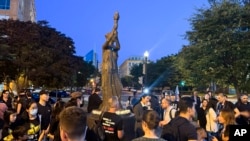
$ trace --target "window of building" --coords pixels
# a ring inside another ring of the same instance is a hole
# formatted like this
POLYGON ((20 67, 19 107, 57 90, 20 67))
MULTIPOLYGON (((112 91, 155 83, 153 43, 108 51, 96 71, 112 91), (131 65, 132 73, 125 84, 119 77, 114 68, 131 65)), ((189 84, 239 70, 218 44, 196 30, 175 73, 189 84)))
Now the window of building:
POLYGON ((0 0, 0 9, 2 9, 6 10, 10 9, 10 0, 0 0))

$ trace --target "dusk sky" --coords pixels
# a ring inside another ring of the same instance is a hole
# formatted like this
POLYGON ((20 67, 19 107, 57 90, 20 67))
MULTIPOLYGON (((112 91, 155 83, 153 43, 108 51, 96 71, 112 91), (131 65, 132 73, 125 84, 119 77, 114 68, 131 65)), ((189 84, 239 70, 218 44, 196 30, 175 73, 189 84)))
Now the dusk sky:
POLYGON ((149 59, 155 61, 160 59, 165 56, 178 53, 184 44, 185 46, 189 42, 183 38, 187 30, 188 31, 192 29, 188 20, 196 13, 198 8, 208 7, 208 3, 207 0, 35 0, 36 7, 37 21, 41 20, 45 20, 49 22, 49 25, 69 37, 73 39, 76 49, 76 55, 80 56, 84 56, 93 48, 97 53, 99 62, 101 62, 102 50, 102 46, 105 41, 105 34, 111 31, 114 23, 113 18, 115 11, 119 11, 120 17, 118 31, 118 35, 121 46, 119 53, 118 64, 119 65, 129 57, 132 56, 142 56, 147 49, 149 52, 149 59))

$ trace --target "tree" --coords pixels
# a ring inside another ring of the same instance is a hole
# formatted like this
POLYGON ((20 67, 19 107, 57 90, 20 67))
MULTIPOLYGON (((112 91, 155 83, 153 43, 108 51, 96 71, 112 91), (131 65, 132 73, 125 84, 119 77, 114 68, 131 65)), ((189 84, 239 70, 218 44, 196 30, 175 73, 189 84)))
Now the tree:
POLYGON ((134 65, 131 67, 130 74, 131 75, 133 76, 133 82, 135 82, 131 85, 135 85, 136 82, 137 84, 139 80, 140 79, 138 78, 143 76, 143 64, 142 63, 138 65, 134 65))
POLYGON ((176 68, 175 64, 176 56, 177 55, 171 55, 164 57, 159 60, 156 61, 156 63, 150 63, 148 66, 148 82, 150 83, 150 87, 159 87, 163 88, 167 86, 170 87, 175 87, 178 83, 181 78, 181 75, 176 68))
POLYGON ((68 86, 72 81, 72 76, 75 75, 76 68, 81 67, 85 67, 83 59, 79 60, 74 54, 75 53, 75 49, 73 40, 69 37, 53 28, 50 27, 46 21, 40 21, 36 23, 28 22, 23 22, 15 20, 1 20, 0 24, 0 43, 1 49, 5 52, 3 57, 2 64, 7 63, 12 66, 10 68, 0 70, 0 75, 7 75, 16 80, 20 88, 18 89, 27 88, 29 80, 36 86, 40 86, 60 88, 64 86, 68 86), (5 48, 1 47, 4 46, 5 48))
POLYGON ((124 76, 126 77, 122 77, 121 80, 123 87, 128 87, 133 86, 133 77, 131 76, 124 76))
POLYGON ((96 69, 92 64, 92 62, 88 62, 84 61, 82 57, 77 57, 78 60, 74 66, 76 66, 75 70, 77 71, 75 71, 76 77, 76 86, 79 87, 85 86, 88 82, 88 78, 95 73, 92 73, 96 71, 96 69))
POLYGON ((244 5, 237 2, 228 1, 224 1, 213 5, 208 9, 199 9, 197 14, 193 17, 190 20, 192 27, 192 31, 187 31, 187 39, 191 42, 188 46, 183 48, 179 55, 179 62, 183 70, 187 70, 185 74, 187 74, 186 77, 192 77, 191 81, 194 83, 198 83, 193 80, 201 77, 208 83, 212 80, 218 84, 223 85, 232 85, 236 88, 237 94, 242 89, 246 81, 247 76, 250 72, 249 62, 250 58, 250 47, 249 49, 250 41, 249 39, 250 35, 250 24, 249 19, 250 15, 249 10, 249 6, 244 5))
MULTIPOLYGON (((175 64, 177 55, 169 55, 171 56, 164 57, 154 63, 155 62, 151 62, 147 64, 147 87, 148 85, 150 89, 153 89, 155 87, 160 87, 162 88, 168 86, 172 87, 176 86, 181 78, 181 74, 178 71, 175 64)), ((138 64, 140 65, 134 65, 131 69, 130 73, 133 77, 133 81, 137 83, 139 77, 143 76, 142 72, 143 68, 143 64, 138 64)))

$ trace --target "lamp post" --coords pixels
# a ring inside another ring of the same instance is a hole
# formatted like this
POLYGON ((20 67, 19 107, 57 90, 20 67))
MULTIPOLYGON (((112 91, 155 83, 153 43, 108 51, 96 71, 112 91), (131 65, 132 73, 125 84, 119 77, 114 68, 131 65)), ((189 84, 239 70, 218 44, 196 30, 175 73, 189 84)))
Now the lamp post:
POLYGON ((143 85, 144 83, 144 88, 146 86, 147 82, 147 65, 149 53, 150 52, 146 51, 144 53, 144 60, 143 69, 144 81, 143 85))

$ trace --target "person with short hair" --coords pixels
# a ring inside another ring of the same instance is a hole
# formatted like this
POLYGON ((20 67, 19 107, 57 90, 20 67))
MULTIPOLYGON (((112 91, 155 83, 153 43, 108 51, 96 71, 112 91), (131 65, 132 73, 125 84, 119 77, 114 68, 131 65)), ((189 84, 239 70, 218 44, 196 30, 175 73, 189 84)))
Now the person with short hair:
POLYGON ((249 125, 250 123, 250 102, 248 102, 248 94, 241 94, 240 98, 238 100, 235 104, 235 105, 239 110, 240 112, 240 116, 237 118, 236 119, 237 124, 244 125, 249 125))
POLYGON ((13 137, 14 137, 13 141, 27 141, 28 138, 27 133, 28 129, 24 126, 19 126, 15 128, 12 132, 13 137))
POLYGON ((145 111, 142 117, 142 128, 144 132, 144 135, 142 137, 138 137, 138 138, 131 140, 134 141, 166 141, 163 139, 158 137, 156 133, 156 130, 158 126, 160 119, 160 118, 157 112, 153 110, 148 110, 146 111, 145 111))
MULTIPOLYGON (((197 136, 196 127, 191 123, 192 117, 193 119, 196 113, 195 109, 195 105, 193 99, 189 97, 182 97, 179 102, 178 104, 179 112, 179 116, 178 116, 170 121, 171 124, 176 126, 173 127, 177 128, 179 134, 178 137, 180 140, 181 141, 197 141, 197 136)), ((167 139, 166 133, 164 130, 165 128, 163 127, 162 133, 161 137, 164 139, 167 139)))
POLYGON ((102 101, 99 95, 98 94, 100 93, 100 89, 99 88, 95 88, 90 96, 89 96, 87 109, 88 113, 90 113, 93 111, 91 110, 98 109, 102 103, 102 101))
POLYGON ((87 114, 84 110, 80 108, 75 106, 65 108, 60 114, 59 119, 60 132, 60 136, 62 141, 84 141, 85 139, 85 137, 87 126, 86 127, 87 114))
POLYGON ((150 100, 150 98, 151 98, 149 94, 145 94, 140 98, 140 102, 135 105, 133 109, 135 117, 136 122, 135 123, 135 129, 136 137, 144 136, 143 135, 144 133, 142 129, 142 121, 143 113, 146 109, 147 111, 147 105, 150 100))
POLYGON ((163 120, 159 122, 159 126, 161 126, 161 127, 167 124, 168 123, 175 117, 176 109, 171 106, 171 101, 165 98, 164 97, 161 101, 161 106, 163 110, 163 120))
POLYGON ((217 116, 219 114, 222 109, 228 109, 235 112, 235 117, 236 117, 240 116, 240 112, 236 106, 230 101, 227 100, 227 95, 223 93, 219 93, 217 97, 218 101, 216 109, 217 116))
POLYGON ((118 114, 117 116, 116 112, 119 108, 119 101, 117 96, 112 96, 108 101, 108 111, 104 113, 101 121, 105 131, 105 141, 120 141, 122 139, 123 135, 123 123, 122 119, 118 114))
POLYGON ((41 115, 41 132, 45 132, 44 133, 46 136, 49 131, 49 127, 51 116, 52 108, 50 104, 48 103, 49 99, 49 92, 45 90, 41 90, 39 93, 39 102, 37 104, 38 110, 38 114, 41 115))

